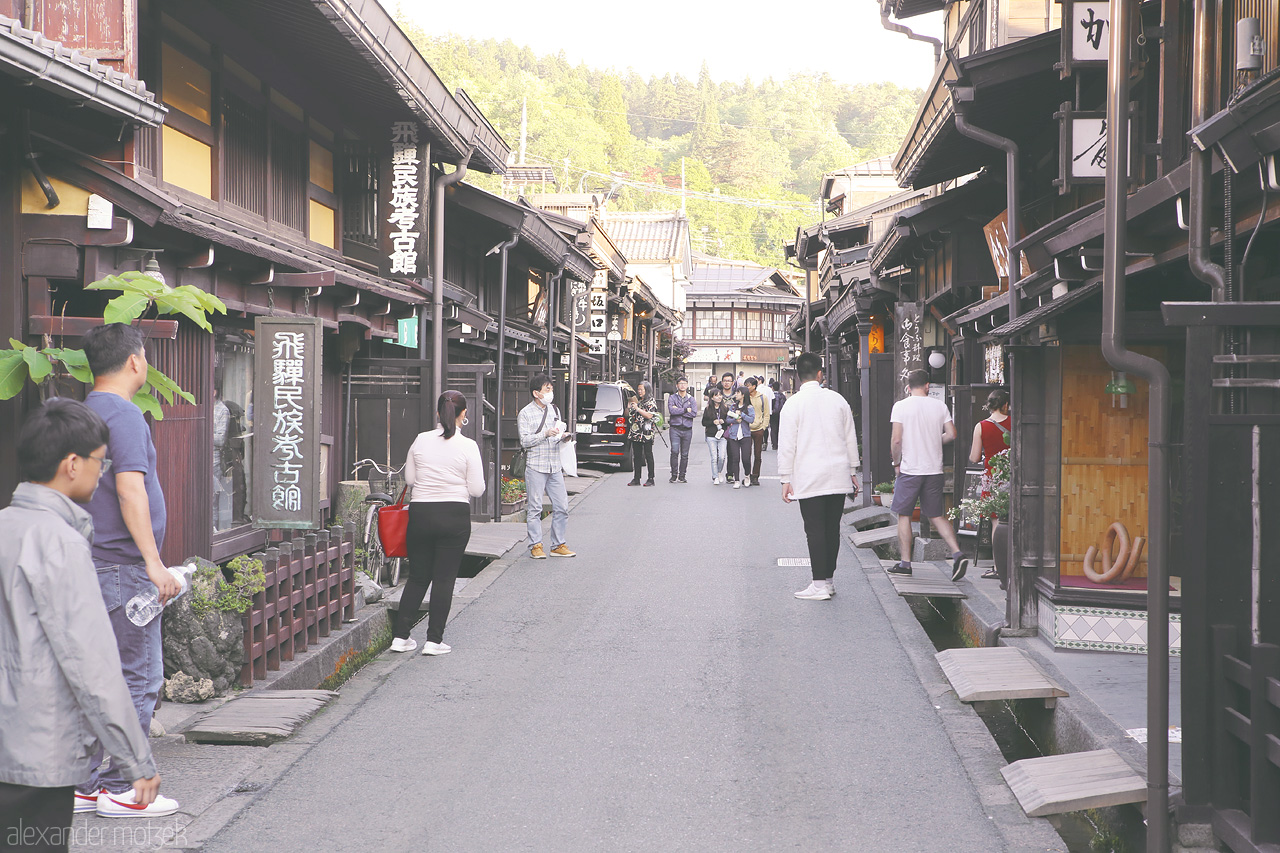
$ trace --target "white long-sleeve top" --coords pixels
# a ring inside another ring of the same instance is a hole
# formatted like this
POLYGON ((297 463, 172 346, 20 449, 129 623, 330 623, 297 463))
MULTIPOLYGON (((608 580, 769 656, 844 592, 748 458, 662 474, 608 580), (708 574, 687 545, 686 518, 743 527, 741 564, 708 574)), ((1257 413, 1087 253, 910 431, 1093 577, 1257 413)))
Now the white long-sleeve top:
POLYGON ((829 389, 823 389, 815 380, 803 384, 781 410, 778 466, 781 482, 792 486, 794 499, 800 499, 832 494, 845 494, 852 491, 851 477, 855 474, 860 464, 855 425, 849 405, 841 395, 829 389))
POLYGON ((486 487, 482 460, 477 442, 457 432, 449 439, 444 439, 442 427, 431 431, 420 433, 409 449, 404 470, 405 481, 411 491, 410 502, 459 502, 468 503, 470 498, 484 494, 486 487))

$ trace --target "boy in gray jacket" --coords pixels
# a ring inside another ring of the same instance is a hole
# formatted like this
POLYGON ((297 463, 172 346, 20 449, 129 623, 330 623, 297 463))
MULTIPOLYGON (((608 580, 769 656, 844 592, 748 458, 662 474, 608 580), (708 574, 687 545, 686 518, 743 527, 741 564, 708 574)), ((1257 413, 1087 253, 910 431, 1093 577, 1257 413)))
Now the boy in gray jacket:
POLYGON ((107 426, 90 408, 74 400, 53 399, 29 416, 20 433, 17 458, 24 481, 15 489, 10 506, 0 511, 0 848, 66 850, 73 816, 75 786, 88 778, 97 743, 125 767, 133 785, 132 800, 144 808, 155 800, 161 782, 122 673, 114 636, 103 602, 91 556, 92 519, 80 505, 90 499, 106 466, 107 426))

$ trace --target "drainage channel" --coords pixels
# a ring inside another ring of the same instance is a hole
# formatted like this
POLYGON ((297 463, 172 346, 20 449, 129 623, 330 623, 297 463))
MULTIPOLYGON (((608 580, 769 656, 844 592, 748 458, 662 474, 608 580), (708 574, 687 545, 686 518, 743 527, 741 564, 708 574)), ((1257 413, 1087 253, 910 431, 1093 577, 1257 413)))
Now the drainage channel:
MULTIPOLYGON (((1044 708, 1040 701, 1007 701, 979 703, 975 707, 1007 762, 1055 754, 1051 710, 1044 708)), ((1108 809, 1105 820, 1091 811, 1072 812, 1047 817, 1071 853, 1133 853, 1144 849, 1145 833, 1141 817, 1135 809, 1108 809)), ((954 600, 913 597, 905 599, 938 651, 968 647, 965 637, 959 633, 959 603, 954 600)))

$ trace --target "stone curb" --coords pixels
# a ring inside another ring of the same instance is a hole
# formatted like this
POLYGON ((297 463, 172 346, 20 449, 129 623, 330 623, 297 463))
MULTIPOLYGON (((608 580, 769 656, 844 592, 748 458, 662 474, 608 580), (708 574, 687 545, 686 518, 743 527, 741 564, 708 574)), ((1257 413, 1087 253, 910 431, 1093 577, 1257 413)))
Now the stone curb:
MULTIPOLYGON (((263 750, 264 756, 257 768, 239 779, 228 780, 228 794, 185 825, 181 842, 169 845, 175 849, 199 850, 276 782, 329 733, 349 717, 400 666, 420 656, 416 654, 397 654, 386 650, 341 686, 337 699, 288 739, 263 750)), ((450 623, 473 602, 509 568, 519 561, 528 559, 526 549, 514 548, 504 556, 489 564, 455 597, 449 618, 450 623)), ((257 684, 251 689, 292 689, 280 687, 281 680, 292 676, 306 661, 282 671, 277 678, 257 684)), ((570 512, 611 476, 607 474, 594 480, 569 501, 570 512)), ((369 606, 378 609, 364 621, 355 623, 357 628, 387 617, 387 606, 378 604, 369 606)), ((348 648, 342 641, 353 635, 353 630, 333 639, 332 645, 340 649, 348 648)), ((194 715, 181 725, 188 725, 196 719, 194 715)), ((306 687, 311 689, 322 677, 306 687)))
POLYGON ((984 810, 1010 853, 1067 853, 1066 844, 1046 819, 1027 817, 999 772, 1007 763, 983 721, 972 707, 959 701, 936 660, 936 650, 923 628, 897 593, 874 551, 849 545, 897 636, 931 701, 984 810))

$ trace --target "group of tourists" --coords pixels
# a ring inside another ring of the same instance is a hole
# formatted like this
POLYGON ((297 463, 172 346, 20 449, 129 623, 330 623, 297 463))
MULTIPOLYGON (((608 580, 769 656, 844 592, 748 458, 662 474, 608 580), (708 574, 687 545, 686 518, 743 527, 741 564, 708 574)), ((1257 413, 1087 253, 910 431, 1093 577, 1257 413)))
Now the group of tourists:
POLYGON ((763 452, 769 448, 772 434, 772 450, 778 450, 780 413, 787 400, 778 381, 766 384, 764 377, 747 377, 736 380, 732 372, 725 372, 717 383, 709 381, 704 393, 704 405, 701 418, 710 457, 713 484, 731 483, 735 489, 759 486, 763 452))
MULTIPOLYGON (((717 382, 713 375, 704 390, 701 403, 691 394, 688 378, 682 375, 677 380, 675 393, 669 396, 665 406, 670 448, 670 483, 687 483, 688 462, 695 425, 700 420, 711 462, 711 480, 713 484, 731 483, 735 489, 759 486, 762 458, 772 434, 772 450, 778 450, 778 426, 781 409, 786 399, 779 382, 766 383, 763 377, 736 377, 727 371, 717 382)), ((628 486, 653 487, 656 480, 653 446, 661 431, 660 407, 650 384, 642 380, 628 400, 626 410, 627 433, 633 456, 633 476, 628 486)))

